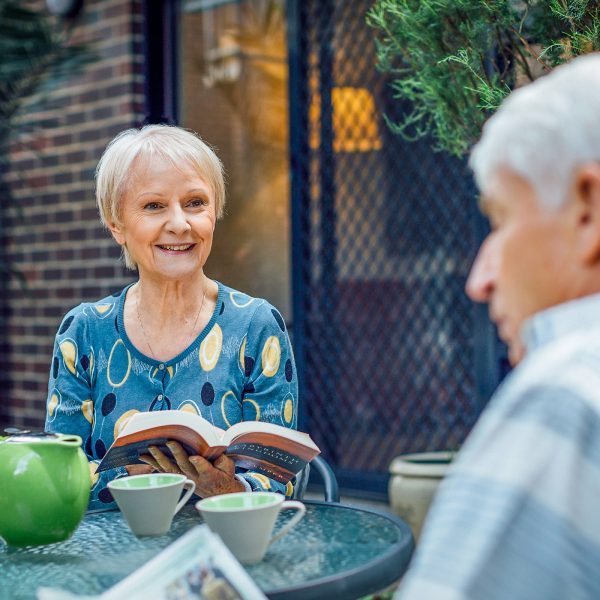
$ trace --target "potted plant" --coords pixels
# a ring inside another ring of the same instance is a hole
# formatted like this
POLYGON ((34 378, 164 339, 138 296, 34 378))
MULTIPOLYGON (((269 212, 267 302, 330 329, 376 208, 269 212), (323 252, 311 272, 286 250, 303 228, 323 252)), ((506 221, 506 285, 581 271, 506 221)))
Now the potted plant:
POLYGON ((393 131, 409 139, 432 135, 436 149, 445 150, 457 156, 464 155, 478 138, 484 122, 513 88, 533 80, 548 70, 578 55, 600 49, 600 9, 598 2, 587 0, 377 0, 367 15, 367 21, 376 30, 378 68, 392 75, 391 89, 395 98, 409 106, 399 121, 386 120, 393 131))

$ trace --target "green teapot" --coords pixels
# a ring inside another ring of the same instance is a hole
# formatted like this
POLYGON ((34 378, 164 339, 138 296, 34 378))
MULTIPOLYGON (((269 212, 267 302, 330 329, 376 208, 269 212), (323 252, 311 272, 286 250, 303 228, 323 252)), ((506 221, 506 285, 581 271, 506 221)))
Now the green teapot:
POLYGON ((0 536, 10 546, 30 546, 48 544, 63 541, 73 533, 86 511, 90 492, 90 474, 88 462, 81 448, 82 440, 79 436, 43 433, 37 434, 24 433, 0 438, 0 536))

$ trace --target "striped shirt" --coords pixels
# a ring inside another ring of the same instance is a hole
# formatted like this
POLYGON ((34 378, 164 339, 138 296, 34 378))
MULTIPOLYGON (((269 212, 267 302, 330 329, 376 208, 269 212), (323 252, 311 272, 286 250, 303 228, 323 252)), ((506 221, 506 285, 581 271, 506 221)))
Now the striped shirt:
POLYGON ((528 350, 526 358, 498 389, 461 451, 458 459, 441 486, 432 506, 413 561, 395 600, 596 600, 600 598, 600 295, 593 295, 542 311, 524 325, 523 337, 528 350))

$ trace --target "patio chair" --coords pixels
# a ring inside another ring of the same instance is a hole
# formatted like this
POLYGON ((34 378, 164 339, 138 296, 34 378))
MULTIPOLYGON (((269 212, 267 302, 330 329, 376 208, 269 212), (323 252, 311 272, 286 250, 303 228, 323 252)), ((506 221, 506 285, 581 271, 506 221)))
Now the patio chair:
POLYGON ((323 483, 324 499, 327 502, 339 502, 340 500, 338 485, 336 477, 333 471, 327 462, 320 456, 316 456, 296 477, 293 498, 299 500, 303 499, 308 483, 311 467, 319 474, 323 483))

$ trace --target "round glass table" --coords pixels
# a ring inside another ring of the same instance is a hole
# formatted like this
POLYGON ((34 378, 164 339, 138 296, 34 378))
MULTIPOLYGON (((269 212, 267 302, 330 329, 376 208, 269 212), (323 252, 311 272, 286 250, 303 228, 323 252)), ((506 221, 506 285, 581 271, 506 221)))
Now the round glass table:
MULTIPOLYGON (((305 518, 288 534, 271 546, 262 562, 245 568, 268 598, 281 600, 352 599, 381 590, 398 580, 406 570, 414 545, 410 528, 403 520, 386 513, 334 503, 306 502, 307 510, 305 518)), ((170 532, 162 536, 138 539, 131 532, 118 511, 88 513, 72 537, 64 542, 45 546, 14 549, 0 543, 0 597, 15 600, 34 600, 39 586, 58 588, 83 595, 101 594, 140 567, 169 544, 202 520, 191 504, 175 516, 170 532)), ((276 528, 292 516, 287 511, 280 515, 276 528)))

